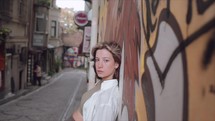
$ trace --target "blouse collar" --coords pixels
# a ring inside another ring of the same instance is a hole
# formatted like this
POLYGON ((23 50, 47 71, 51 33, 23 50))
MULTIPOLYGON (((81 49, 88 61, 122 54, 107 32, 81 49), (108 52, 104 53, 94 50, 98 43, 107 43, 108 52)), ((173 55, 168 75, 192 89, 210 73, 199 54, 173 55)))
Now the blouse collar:
POLYGON ((112 80, 107 80, 102 82, 101 85, 101 90, 105 90, 118 85, 118 83, 117 79, 110 79, 112 80))

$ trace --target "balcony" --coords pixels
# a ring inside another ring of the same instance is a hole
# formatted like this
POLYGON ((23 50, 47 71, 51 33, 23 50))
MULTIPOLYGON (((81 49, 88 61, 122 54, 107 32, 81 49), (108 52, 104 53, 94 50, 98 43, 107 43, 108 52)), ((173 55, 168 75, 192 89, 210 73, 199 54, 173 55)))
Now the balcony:
POLYGON ((50 8, 51 2, 50 0, 37 0, 35 4, 37 6, 43 7, 50 8))

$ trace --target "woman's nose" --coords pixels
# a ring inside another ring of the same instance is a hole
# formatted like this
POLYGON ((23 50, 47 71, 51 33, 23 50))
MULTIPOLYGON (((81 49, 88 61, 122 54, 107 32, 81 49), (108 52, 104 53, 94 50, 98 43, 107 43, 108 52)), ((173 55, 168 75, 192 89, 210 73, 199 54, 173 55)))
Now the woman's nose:
POLYGON ((98 67, 103 67, 103 65, 102 61, 99 61, 98 63, 98 67))

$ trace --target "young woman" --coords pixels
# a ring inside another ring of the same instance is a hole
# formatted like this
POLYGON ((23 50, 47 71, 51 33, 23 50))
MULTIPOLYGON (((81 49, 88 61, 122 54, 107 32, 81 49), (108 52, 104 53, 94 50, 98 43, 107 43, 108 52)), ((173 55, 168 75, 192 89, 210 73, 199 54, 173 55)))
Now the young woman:
POLYGON ((100 81, 96 84, 94 88, 88 91, 82 96, 80 108, 73 115, 74 120, 77 121, 114 121, 116 120, 119 109, 119 91, 118 86, 119 70, 121 62, 121 49, 119 45, 115 42, 104 42, 97 45, 97 46, 93 48, 92 52, 94 64, 94 68, 97 77, 100 81))

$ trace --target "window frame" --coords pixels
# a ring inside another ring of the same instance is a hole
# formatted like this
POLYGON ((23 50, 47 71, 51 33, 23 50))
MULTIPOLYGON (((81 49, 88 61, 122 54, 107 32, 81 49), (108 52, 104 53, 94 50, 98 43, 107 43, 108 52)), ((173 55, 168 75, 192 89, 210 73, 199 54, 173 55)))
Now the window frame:
POLYGON ((51 26, 50 31, 50 37, 52 38, 56 38, 57 36, 57 21, 55 20, 51 20, 51 24, 50 22, 51 26), (53 24, 54 24, 54 25, 53 26, 53 24))

